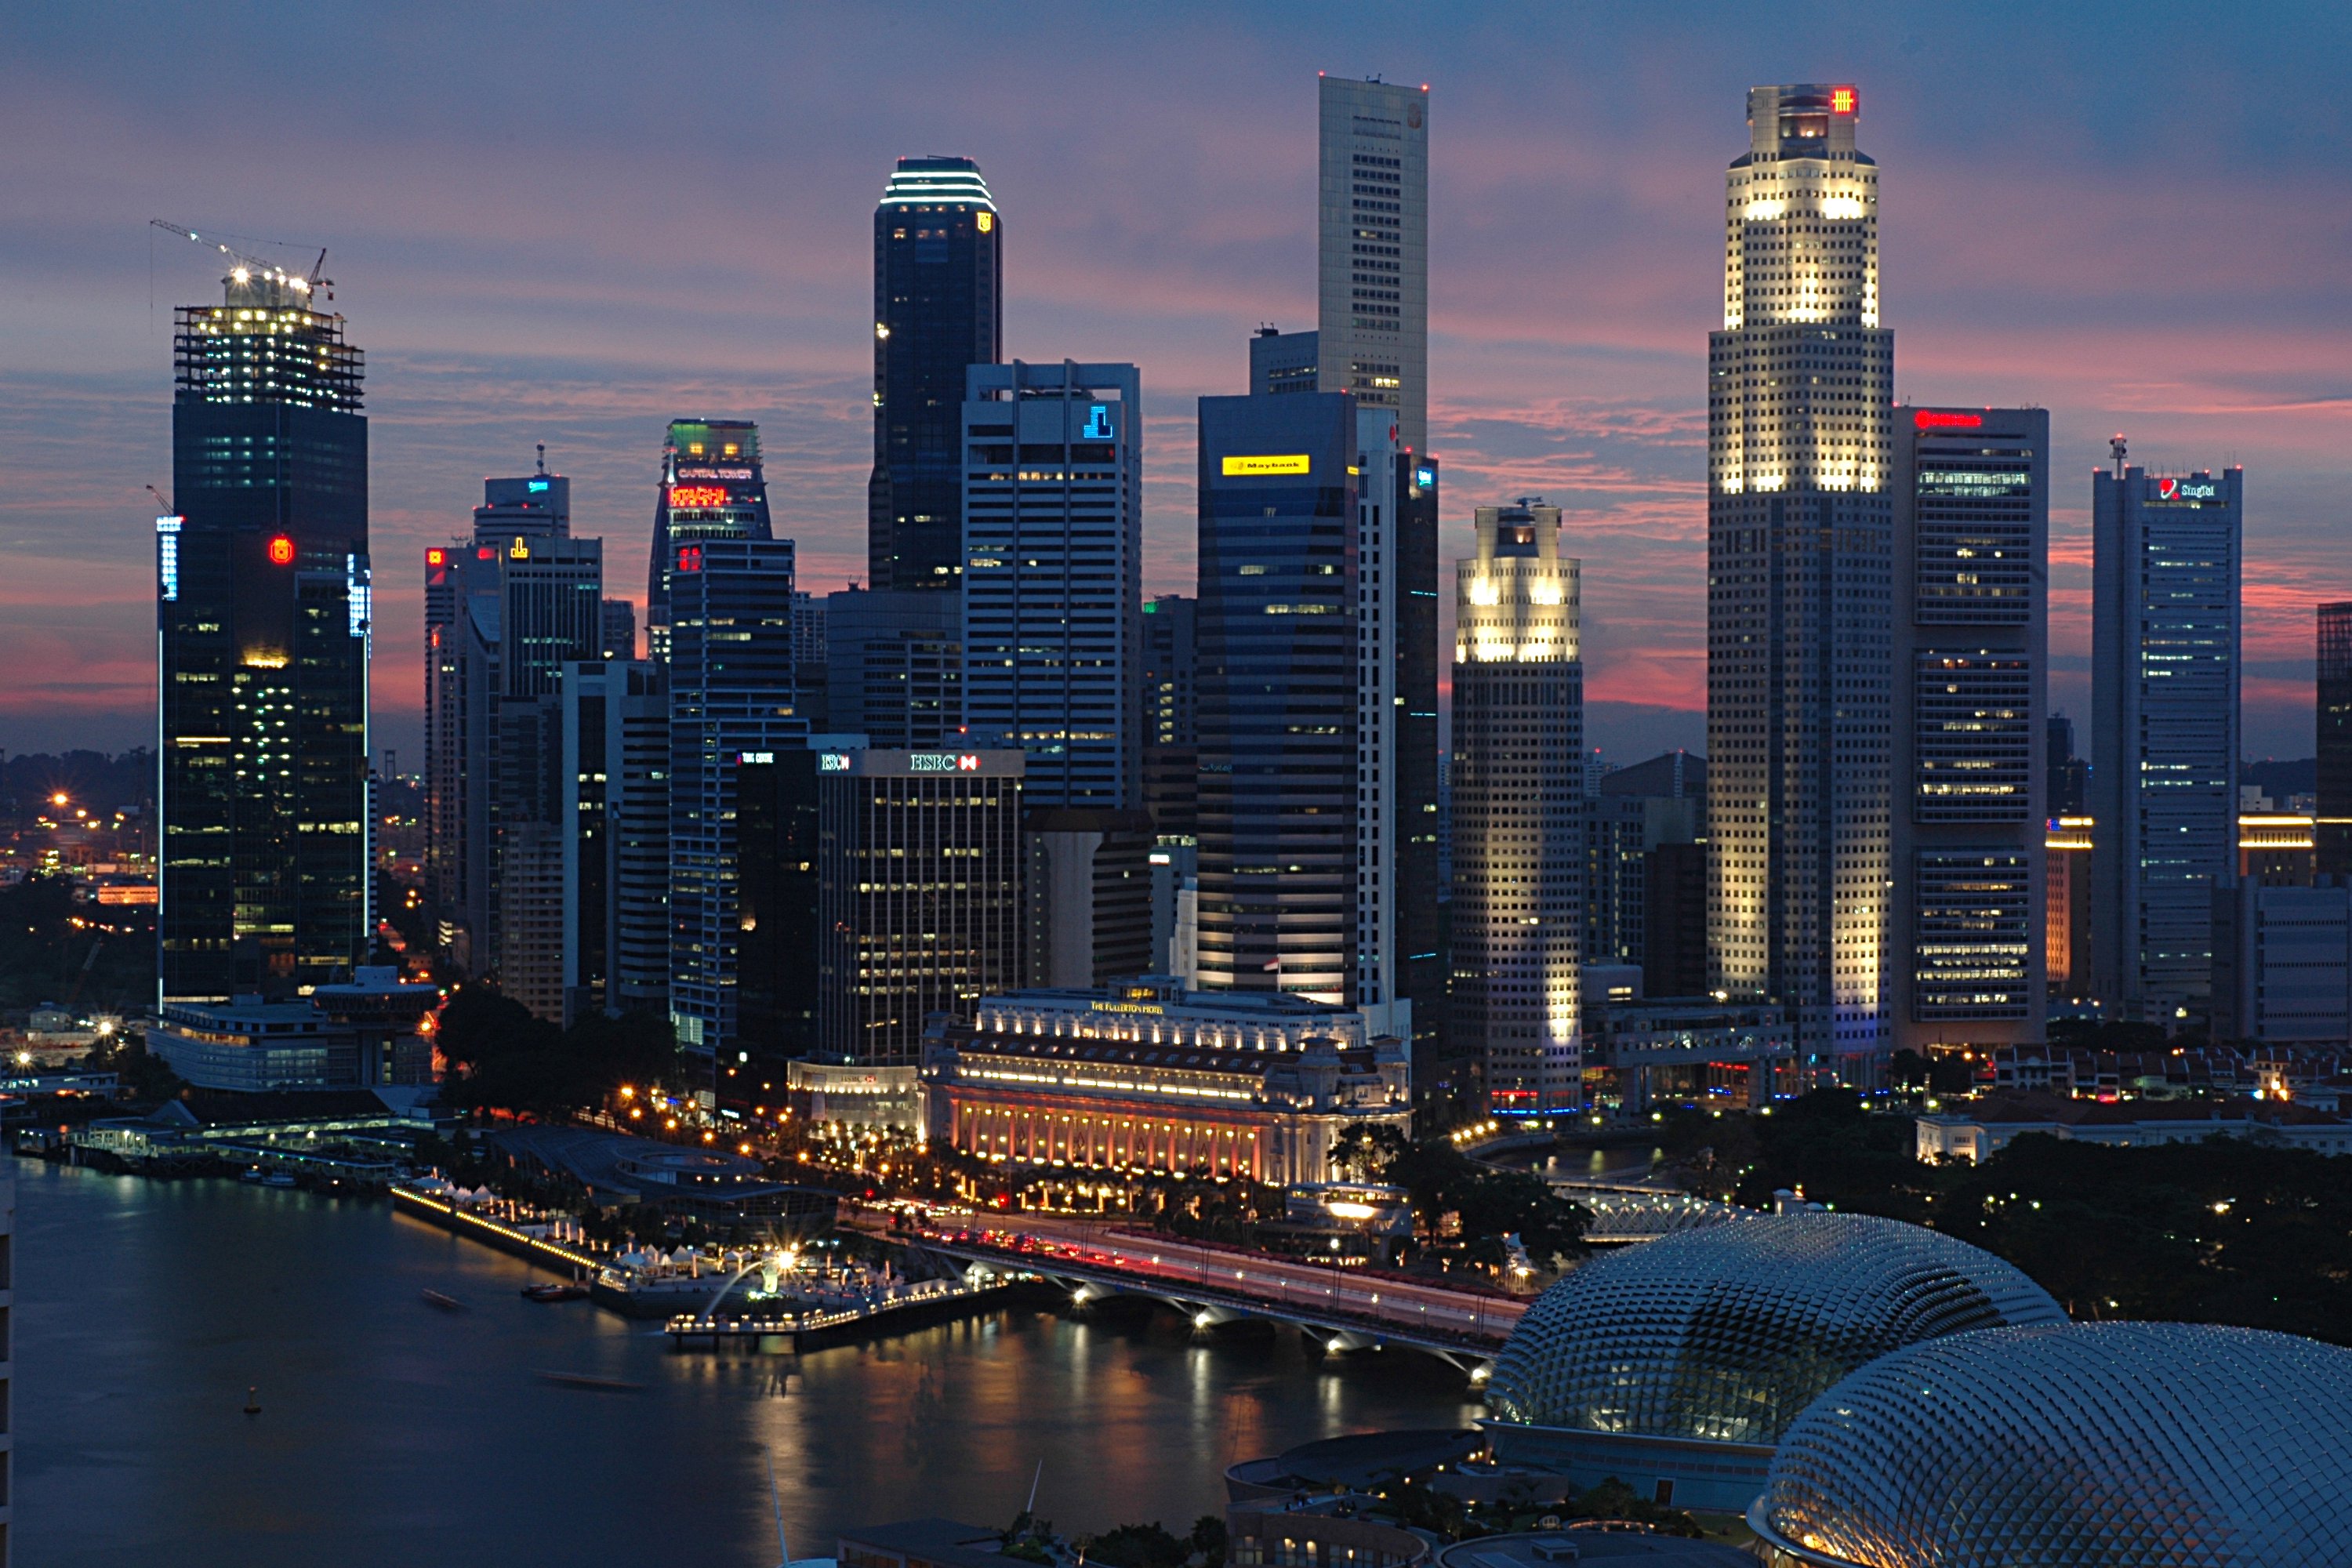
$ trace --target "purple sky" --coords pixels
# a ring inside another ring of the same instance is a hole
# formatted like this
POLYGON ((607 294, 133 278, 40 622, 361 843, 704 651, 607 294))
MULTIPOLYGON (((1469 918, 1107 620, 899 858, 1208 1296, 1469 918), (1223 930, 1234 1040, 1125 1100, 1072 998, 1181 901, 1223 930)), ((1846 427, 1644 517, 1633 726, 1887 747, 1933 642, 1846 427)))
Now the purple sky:
POLYGON ((99 5, 26 8, 0 51, 0 746, 130 745, 148 734, 153 692, 149 481, 168 488, 170 307, 216 297, 216 268, 146 220, 330 247, 337 304, 369 358, 379 741, 419 763, 421 551, 464 528, 484 475, 526 471, 536 440, 573 480, 575 531, 606 538, 611 587, 640 598, 661 430, 671 416, 750 416, 761 422, 778 531, 800 541, 805 586, 824 592, 861 573, 870 413, 870 215, 893 157, 930 151, 976 156, 1005 215, 1008 354, 1138 362, 1148 404, 1147 588, 1192 591, 1193 397, 1241 390, 1251 328, 1313 326, 1315 71, 1381 74, 1432 84, 1432 437, 1447 467, 1445 558, 1467 550, 1471 507, 1532 492, 1563 504, 1583 574, 1590 730, 1617 760, 1703 740, 1705 340, 1719 321, 1722 169, 1744 147, 1744 89, 1755 81, 1853 79, 1862 89, 1861 143, 1883 165, 1882 283, 1902 395, 1920 402, 2042 404, 2053 411, 2053 700, 2088 727, 2088 478, 2116 430, 2152 465, 2247 467, 2246 748, 2252 756, 2309 754, 2311 603, 2352 595, 2352 191, 2351 10, 2331 6, 1675 6, 1586 18, 1559 5, 1425 7, 1357 2, 1327 7, 842 7, 571 5, 536 21, 490 6, 99 5))

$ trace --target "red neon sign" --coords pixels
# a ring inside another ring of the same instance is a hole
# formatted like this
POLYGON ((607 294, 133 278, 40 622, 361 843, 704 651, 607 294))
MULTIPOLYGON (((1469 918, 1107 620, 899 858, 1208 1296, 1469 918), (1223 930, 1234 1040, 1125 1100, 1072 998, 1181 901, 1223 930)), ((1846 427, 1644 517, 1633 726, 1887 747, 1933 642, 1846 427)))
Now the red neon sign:
POLYGON ((294 542, 287 535, 280 534, 271 537, 268 546, 268 557, 272 563, 282 566, 293 563, 296 552, 294 542))
POLYGON ((1979 428, 1985 422, 1979 415, 1925 410, 1915 412, 1915 426, 1920 429, 1943 428, 1979 428))
POLYGON ((478 560, 491 560, 496 558, 496 552, 494 548, 487 546, 478 547, 476 553, 478 560))
POLYGON ((1851 87, 1839 87, 1832 89, 1831 106, 1832 114, 1852 115, 1857 111, 1857 97, 1855 89, 1851 87))
POLYGON ((674 485, 670 492, 670 504, 675 508, 705 508, 728 505, 729 492, 723 486, 674 485))
POLYGON ((426 563, 431 566, 439 566, 446 564, 446 550, 439 548, 431 548, 426 552, 426 563))
POLYGON ((681 573, 698 573, 702 567, 702 548, 698 545, 685 545, 678 550, 677 570, 681 573))
POLYGON ((980 760, 975 754, 960 754, 957 760, 959 772, 975 773, 979 771, 980 760))

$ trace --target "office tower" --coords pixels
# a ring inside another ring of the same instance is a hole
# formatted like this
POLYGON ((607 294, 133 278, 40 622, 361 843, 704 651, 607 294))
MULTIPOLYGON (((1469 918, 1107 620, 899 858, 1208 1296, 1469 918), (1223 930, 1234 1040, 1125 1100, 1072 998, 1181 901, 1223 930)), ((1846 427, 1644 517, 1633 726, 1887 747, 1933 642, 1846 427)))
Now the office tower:
POLYGON ((1786 1008, 1803 1079, 1875 1082, 1885 1049, 1891 988, 1884 980, 1889 858, 1892 591, 1892 333, 1879 326, 1875 163, 1854 147, 1858 101, 1852 87, 1756 87, 1748 97, 1751 146, 1727 171, 1724 329, 1710 334, 1708 833, 1711 988, 1786 1008))
POLYGON ((636 627, 635 605, 629 600, 606 598, 602 603, 601 656, 604 659, 627 661, 636 658, 636 627))
POLYGON ((1400 850, 1412 826, 1403 820, 1397 780, 1401 698, 1400 609, 1404 596, 1400 555, 1400 502, 1409 495, 1411 455, 1402 450, 1391 410, 1358 404, 1356 532, 1351 543, 1356 583, 1352 598, 1356 637, 1355 712, 1355 857, 1349 999, 1364 1015, 1370 1031, 1410 1042, 1415 1033, 1399 944, 1400 850))
POLYGON ((813 594, 796 589, 793 602, 793 658, 802 714, 814 730, 829 729, 830 689, 830 651, 828 644, 828 600, 813 594))
POLYGON ((1191 840, 1196 837, 1199 753, 1197 711, 1197 601, 1186 595, 1163 595, 1144 604, 1142 655, 1144 803, 1160 837, 1191 840))
POLYGON ((2324 875, 2352 876, 2352 602, 2335 602, 2316 605, 2316 817, 2317 870, 2324 875))
POLYGON ((829 732, 866 735, 869 746, 887 750, 935 750, 957 744, 961 737, 962 620, 961 595, 895 590, 852 588, 827 595, 825 616, 827 702, 824 727, 829 732))
POLYGON ((158 993, 162 1000, 291 995, 366 962, 373 922, 367 853, 370 606, 367 424, 362 413, 362 353, 345 340, 343 318, 317 311, 308 281, 240 263, 224 280, 223 303, 175 310, 173 515, 157 519, 159 838, 158 993))
POLYGON ((967 367, 1002 359, 1002 221, 975 162, 961 157, 900 158, 875 215, 875 456, 868 497, 868 573, 871 588, 954 593, 962 571, 964 473, 959 416, 967 396, 967 367))
POLYGON ((933 752, 856 750, 816 752, 819 805, 819 1037, 827 1058, 872 1066, 910 1066, 919 1061, 925 1023, 933 1013, 963 1011, 976 998, 1017 987, 1022 968, 1023 753, 1017 751, 933 752))
POLYGON ((1276 327, 1263 325, 1250 341, 1250 395, 1268 395, 1321 391, 1319 333, 1315 331, 1283 334, 1276 327))
POLYGON ((1645 999, 1697 998, 1707 992, 1706 845, 1703 839, 1694 842, 1664 842, 1643 856, 1642 991, 1645 999))
MULTIPOLYGON (((1644 963, 1646 955, 1646 897, 1651 853, 1664 844, 1692 845, 1702 837, 1705 826, 1705 759, 1679 750, 1604 773, 1587 768, 1585 833, 1584 917, 1580 952, 1586 963, 1644 963)), ((1599 753, 1588 747, 1587 759, 1599 753)))
POLYGON ((2159 477, 2126 465, 2121 437, 2116 438, 2114 471, 2094 475, 2093 819, 2094 977, 2097 994, 2117 1017, 2174 1026, 2210 1009, 2212 896, 2235 885, 2237 847, 2242 469, 2159 477))
POLYGON ((1363 404, 1394 412, 1401 446, 1416 454, 1426 451, 1428 90, 1371 80, 1357 81, 1324 75, 1319 78, 1319 384, 1324 391, 1349 391, 1363 404))
POLYGON ((794 549, 792 540, 708 538, 677 546, 669 624, 670 799, 670 1012, 681 1047, 692 1058, 717 1067, 744 1060, 755 1044, 740 1034, 737 989, 740 926, 737 776, 741 764, 803 746, 810 728, 798 711, 793 667, 793 605, 794 549))
POLYGON ((2075 752, 2074 725, 2063 712, 2052 712, 2045 723, 2045 812, 2052 817, 2080 815, 2087 810, 2088 770, 2086 763, 2075 752))
POLYGON ((1032 984, 1096 984, 1151 971, 1149 856, 1153 831, 1142 809, 1139 380, 1132 365, 1014 363, 970 366, 961 427, 965 451, 962 695, 965 745, 1024 750, 1029 838, 1028 974, 1032 984))
POLYGON ((736 1030, 739 1040, 777 1057, 803 1058, 819 1051, 821 837, 816 752, 804 749, 740 753, 734 781, 736 859, 737 945, 735 969, 736 1030))
POLYGON ((1892 858, 1891 951, 1907 963, 1886 975, 1894 1047, 1921 1053, 1977 1051, 2042 1040, 2046 974, 2048 413, 2040 409, 1900 409, 1892 471, 1895 493, 1892 858))
POLYGON ((2091 879, 2094 825, 2089 816, 2051 816, 2044 831, 2044 957, 2045 994, 2053 1004, 2087 1002, 2092 982, 2091 879))
POLYGON ((669 943, 667 915, 668 715, 667 692, 659 668, 646 661, 612 659, 566 664, 562 673, 559 820, 570 826, 562 847, 562 1017, 567 1026, 590 1013, 667 1012, 669 943))
POLYGON ((1580 1104, 1581 1073, 1580 936, 1583 872, 1582 710, 1578 562, 1559 555, 1559 509, 1525 500, 1510 507, 1476 509, 1477 555, 1457 562, 1451 765, 1454 860, 1452 1041, 1482 1056, 1490 1114, 1544 1117, 1580 1104))
POLYGON ((663 452, 663 470, 652 535, 646 613, 646 657, 659 665, 670 658, 671 586, 690 546, 711 540, 771 540, 772 534, 756 424, 745 421, 676 420, 670 424, 663 452))
POLYGON ((484 481, 485 502, 474 510, 470 540, 426 551, 427 815, 446 944, 460 968, 496 984, 543 1017, 559 1018, 563 1011, 561 889, 564 834, 558 810, 562 668, 569 662, 599 658, 605 638, 608 602, 603 599, 601 542, 570 537, 568 479, 543 472, 484 481))
POLYGON ((2352 1036, 2352 887, 2335 879, 2317 886, 2268 884, 2252 879, 2214 894, 2212 1037, 2215 1040, 2273 1046, 2299 1044, 2341 1047, 2352 1036))
POLYGON ((1356 863, 1356 634, 1357 405, 1345 393, 1202 398, 1199 405, 1199 787, 1198 985, 1206 990, 1282 990, 1334 1005, 1350 1002, 1356 863))

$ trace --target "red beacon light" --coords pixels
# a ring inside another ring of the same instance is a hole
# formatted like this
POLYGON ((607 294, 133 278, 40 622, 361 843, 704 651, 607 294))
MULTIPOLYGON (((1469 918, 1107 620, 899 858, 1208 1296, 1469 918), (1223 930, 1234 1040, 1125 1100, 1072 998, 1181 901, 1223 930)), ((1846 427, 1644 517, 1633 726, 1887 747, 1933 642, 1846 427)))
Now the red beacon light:
POLYGON ((295 543, 289 535, 279 534, 272 537, 268 542, 268 557, 271 563, 281 566, 289 565, 294 562, 296 553, 295 543))
POLYGON ((1833 114, 1843 115, 1853 115, 1857 112, 1858 103, 1856 89, 1850 86, 1833 87, 1831 92, 1831 110, 1833 114))
POLYGON ((446 564, 446 551, 441 548, 430 548, 426 552, 426 563, 430 566, 440 566, 446 564))

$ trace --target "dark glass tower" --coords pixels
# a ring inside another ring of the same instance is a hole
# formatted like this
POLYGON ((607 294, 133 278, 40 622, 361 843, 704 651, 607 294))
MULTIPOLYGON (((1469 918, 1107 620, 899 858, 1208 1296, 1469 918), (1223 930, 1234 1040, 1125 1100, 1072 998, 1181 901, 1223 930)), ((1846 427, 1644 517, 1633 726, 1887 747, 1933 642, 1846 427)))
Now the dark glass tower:
POLYGON ((2352 875, 2352 602, 2332 602, 2316 607, 2317 871, 2330 875, 2352 875))
POLYGON ((646 611, 647 658, 657 666, 670 658, 671 590, 682 547, 714 539, 770 540, 772 535, 756 423, 743 421, 673 420, 664 449, 662 479, 653 531, 646 611))
POLYGON ((957 156, 900 159, 875 216, 875 463, 869 485, 868 543, 870 587, 955 592, 961 586, 963 471, 960 423, 969 365, 1001 362, 1001 220, 975 162, 957 156))
POLYGON ((371 922, 367 862, 369 584, 366 421, 361 415, 362 353, 344 340, 342 317, 320 312, 305 280, 241 265, 226 279, 224 303, 176 310, 173 486, 179 515, 158 520, 160 843, 159 995, 167 1001, 294 994, 364 962, 371 922))

